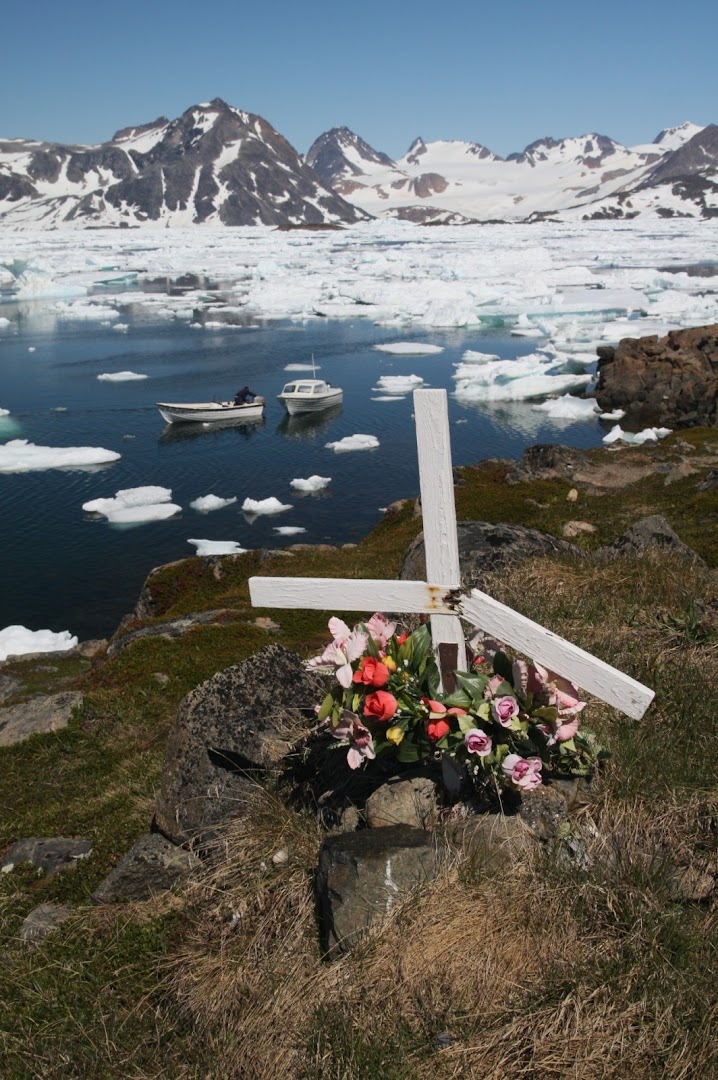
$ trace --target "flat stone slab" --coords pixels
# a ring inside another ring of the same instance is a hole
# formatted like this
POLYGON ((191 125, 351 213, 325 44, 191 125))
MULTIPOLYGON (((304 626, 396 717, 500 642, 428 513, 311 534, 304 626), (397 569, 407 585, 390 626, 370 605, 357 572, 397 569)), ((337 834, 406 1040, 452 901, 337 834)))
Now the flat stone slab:
POLYGON ((151 833, 142 836, 119 863, 94 891, 92 898, 99 903, 110 903, 123 900, 137 901, 147 899, 159 892, 163 892, 186 880, 200 864, 200 860, 190 852, 173 844, 160 834, 151 833))
POLYGON ((4 855, 0 864, 0 872, 10 873, 16 866, 29 863, 36 869, 49 876, 60 871, 74 868, 80 860, 88 857, 92 850, 92 842, 83 838, 37 838, 33 837, 20 840, 13 844, 4 855))
POLYGON ((438 815, 436 785, 432 780, 424 777, 415 777, 407 780, 397 779, 391 780, 377 788, 367 799, 365 810, 365 817, 370 828, 380 828, 403 824, 425 829, 434 823, 438 815))
POLYGON ((322 944, 328 955, 338 955, 348 951, 367 930, 383 920, 394 904, 403 900, 417 887, 436 877, 442 864, 444 851, 438 847, 434 835, 426 831, 405 824, 330 836, 322 843, 317 878, 317 887, 321 913, 322 944))
POLYGON ((0 746, 12 745, 23 741, 35 734, 54 732, 66 727, 74 710, 83 704, 83 695, 75 690, 33 698, 22 703, 0 709, 0 746))
POLYGON ((33 909, 24 920, 20 929, 20 939, 30 945, 37 944, 49 934, 58 929, 72 914, 72 910, 69 906, 44 903, 33 909))

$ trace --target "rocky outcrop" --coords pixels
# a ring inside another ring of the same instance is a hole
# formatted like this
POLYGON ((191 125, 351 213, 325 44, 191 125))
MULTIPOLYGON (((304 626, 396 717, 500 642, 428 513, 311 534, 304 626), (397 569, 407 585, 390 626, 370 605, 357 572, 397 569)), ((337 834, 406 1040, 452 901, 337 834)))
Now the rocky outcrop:
POLYGON ((23 741, 35 734, 53 732, 66 727, 74 710, 82 705, 83 697, 80 692, 63 692, 34 698, 16 705, 0 709, 0 746, 9 745, 23 741))
POLYGON ((625 410, 627 427, 655 425, 683 428, 694 426, 709 426, 718 424, 718 324, 674 331, 660 339, 656 336, 622 339, 617 347, 599 347, 598 378, 595 397, 602 411, 625 410))
MULTIPOLYGON (((541 531, 523 526, 470 521, 460 522, 457 527, 462 584, 463 589, 481 587, 485 576, 505 569, 525 559, 537 557, 563 555, 581 557, 581 552, 577 547, 541 531)), ((426 580, 426 572, 423 533, 414 540, 406 551, 399 575, 402 580, 426 580)))
POLYGON ((0 863, 0 872, 10 873, 16 866, 28 864, 38 871, 47 876, 76 867, 80 860, 88 858, 92 851, 92 842, 86 839, 57 837, 51 838, 39 838, 33 837, 16 841, 4 854, 0 863))
POLYGON ((307 672, 300 657, 277 644, 270 644, 248 659, 216 674, 189 693, 181 702, 166 747, 161 787, 155 813, 156 826, 175 843, 183 843, 196 837, 209 838, 220 823, 238 815, 257 782, 277 768, 298 737, 307 730, 314 715, 314 705, 325 696, 324 679, 319 675, 307 672))
POLYGON ((185 881, 201 863, 196 855, 173 844, 162 835, 150 833, 140 838, 137 842, 93 892, 92 897, 96 902, 109 903, 121 900, 142 901, 157 893, 166 891, 185 881))
POLYGON ((650 515, 636 522, 612 543, 598 550, 597 554, 606 557, 628 554, 642 553, 648 550, 661 550, 694 562, 703 562, 695 551, 683 542, 663 516, 659 515, 650 515))

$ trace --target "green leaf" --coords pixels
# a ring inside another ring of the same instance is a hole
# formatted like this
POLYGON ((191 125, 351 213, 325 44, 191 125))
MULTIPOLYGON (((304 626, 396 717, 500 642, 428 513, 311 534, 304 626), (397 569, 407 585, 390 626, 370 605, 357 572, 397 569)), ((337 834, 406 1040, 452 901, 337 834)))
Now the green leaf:
POLYGON ((435 662, 431 658, 426 665, 425 678, 425 684, 428 692, 427 696, 434 698, 439 691, 440 680, 440 676, 438 668, 435 662))
POLYGON ((443 703, 448 707, 453 707, 468 708, 472 702, 472 697, 464 690, 460 689, 443 698, 443 703))
POLYGON ((490 702, 484 701, 474 710, 478 717, 487 722, 491 719, 491 707, 490 702))
POLYGON ((379 648, 369 632, 366 630, 366 626, 362 623, 362 628, 367 636, 367 644, 365 650, 365 654, 379 660, 379 648))
POLYGON ((334 698, 332 693, 328 693, 324 699, 317 715, 318 720, 321 721, 325 720, 331 713, 334 705, 334 698))
POLYGON ((468 714, 466 715, 460 715, 456 717, 460 729, 462 733, 465 733, 476 726, 474 717, 468 714))
POLYGON ((412 666, 417 668, 421 663, 430 653, 432 646, 430 631, 426 624, 422 624, 411 634, 410 639, 412 642, 413 653, 412 660, 412 666))
POLYGON ((420 760, 421 756, 420 750, 414 742, 405 738, 399 746, 397 753, 397 760, 403 763, 412 763, 420 760))
POLYGON ((545 706, 534 710, 531 716, 531 720, 544 720, 551 725, 555 725, 558 718, 558 710, 556 706, 545 706))

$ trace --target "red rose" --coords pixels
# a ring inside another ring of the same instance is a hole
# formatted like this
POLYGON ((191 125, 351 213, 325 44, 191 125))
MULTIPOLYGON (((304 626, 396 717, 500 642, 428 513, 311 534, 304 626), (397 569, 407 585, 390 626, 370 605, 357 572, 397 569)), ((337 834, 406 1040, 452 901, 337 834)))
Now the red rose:
POLYGON ((430 740, 437 742, 439 741, 449 732, 450 728, 449 724, 443 719, 436 719, 434 720, 430 720, 427 725, 427 733, 430 740))
POLYGON ((390 672, 387 666, 379 660, 372 657, 364 657, 361 661, 360 668, 353 675, 353 681, 356 683, 362 683, 368 686, 377 687, 385 686, 390 676, 390 672))
POLYGON ((410 635, 407 632, 402 634, 397 638, 397 642, 399 646, 403 645, 406 641, 410 635))
POLYGON ((364 715, 380 722, 386 722, 393 718, 397 710, 398 704, 396 698, 389 692, 379 690, 370 694, 365 698, 364 707, 364 715))

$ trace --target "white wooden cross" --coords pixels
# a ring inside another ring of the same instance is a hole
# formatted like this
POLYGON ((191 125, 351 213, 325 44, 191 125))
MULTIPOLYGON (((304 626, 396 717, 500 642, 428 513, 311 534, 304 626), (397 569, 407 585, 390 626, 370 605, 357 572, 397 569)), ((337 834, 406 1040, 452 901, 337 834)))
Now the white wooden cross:
POLYGON ((479 590, 460 596, 460 571, 446 390, 415 390, 414 397, 427 582, 356 579, 259 577, 248 579, 252 605, 268 608, 306 608, 366 612, 421 613, 430 615, 432 638, 445 688, 450 689, 450 671, 466 669, 465 638, 459 615, 498 641, 517 650, 633 718, 640 719, 655 695, 652 690, 479 590))

